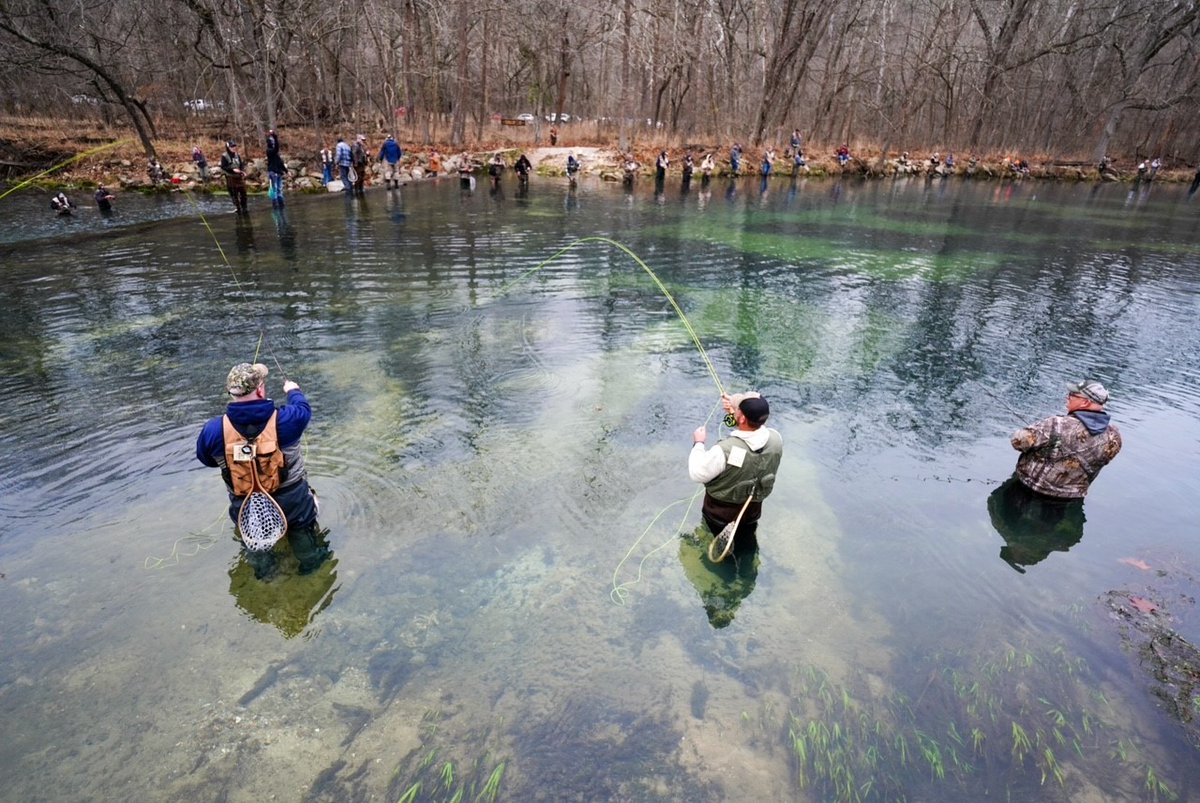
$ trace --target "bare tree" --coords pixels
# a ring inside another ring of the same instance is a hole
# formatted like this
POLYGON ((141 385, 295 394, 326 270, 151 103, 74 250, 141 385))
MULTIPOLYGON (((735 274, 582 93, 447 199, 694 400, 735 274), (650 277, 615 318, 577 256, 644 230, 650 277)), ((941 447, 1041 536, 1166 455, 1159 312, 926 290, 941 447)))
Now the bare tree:
POLYGON ((443 132, 456 147, 488 137, 490 116, 498 111, 580 116, 615 118, 622 149, 638 136, 731 138, 761 144, 798 125, 812 142, 855 138, 867 146, 1013 148, 1095 153, 1143 148, 1191 153, 1191 115, 1200 92, 1200 25, 1196 0, 620 0, 454 0, 174 0, 154 5, 127 0, 0 0, 0 81, 13 103, 42 104, 47 96, 89 95, 128 119, 151 154, 158 120, 188 114, 184 99, 223 102, 234 132, 300 123, 312 126, 317 143, 331 126, 388 128, 430 144, 443 132))
POLYGON ((107 21, 123 9, 104 2, 32 2, 28 0, 10 0, 0 4, 0 30, 26 53, 20 62, 30 71, 53 76, 64 73, 71 74, 92 85, 101 96, 120 105, 133 126, 148 158, 155 155, 153 140, 157 135, 154 122, 145 104, 132 89, 132 80, 139 66, 123 60, 124 46, 135 30, 132 26, 95 25, 94 21, 107 21))

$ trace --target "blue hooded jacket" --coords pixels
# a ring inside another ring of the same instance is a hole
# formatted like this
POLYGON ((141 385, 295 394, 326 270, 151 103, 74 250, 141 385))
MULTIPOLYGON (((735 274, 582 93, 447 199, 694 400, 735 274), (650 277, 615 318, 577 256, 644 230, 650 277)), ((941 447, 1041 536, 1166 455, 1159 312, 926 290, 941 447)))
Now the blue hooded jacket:
POLYGON ((396 141, 392 137, 388 137, 384 142, 380 150, 379 159, 394 164, 398 162, 402 155, 402 150, 396 141))
MULTIPOLYGON (((278 409, 276 428, 280 449, 286 449, 300 440, 311 418, 311 406, 302 391, 294 389, 287 394, 287 403, 278 409)), ((270 399, 228 403, 226 410, 235 429, 247 436, 255 436, 260 432, 276 409, 274 401, 270 399)), ((206 421, 197 440, 196 453, 197 459, 206 466, 219 467, 224 459, 225 451, 222 415, 206 421)))
MULTIPOLYGON (((287 475, 279 489, 271 493, 284 511, 290 530, 308 527, 316 521, 317 511, 315 499, 308 485, 300 441, 304 431, 311 418, 311 408, 304 394, 297 388, 287 394, 287 403, 278 409, 276 428, 279 447, 285 456, 287 475)), ((228 403, 226 413, 236 430, 249 437, 256 436, 265 427, 276 407, 271 399, 228 403)), ((198 460, 206 466, 221 467, 225 459, 223 416, 217 416, 206 422, 197 439, 196 453, 198 460)), ((227 469, 223 468, 222 473, 230 498, 228 513, 231 520, 237 522, 242 500, 233 494, 227 469)))

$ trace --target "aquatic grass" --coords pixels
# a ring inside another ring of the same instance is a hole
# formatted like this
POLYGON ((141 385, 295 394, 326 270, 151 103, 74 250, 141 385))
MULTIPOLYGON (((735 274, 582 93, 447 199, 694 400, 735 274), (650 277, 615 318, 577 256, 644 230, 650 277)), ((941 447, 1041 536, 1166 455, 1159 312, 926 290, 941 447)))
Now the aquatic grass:
POLYGON ((1012 721, 1012 741, 1013 739, 1012 754, 1017 763, 1021 763, 1031 749, 1031 745, 1028 735, 1023 727, 1018 722, 1012 721))
POLYGON ((983 731, 977 727, 973 727, 971 730, 971 738, 972 748, 977 754, 982 753, 982 750, 986 737, 983 731))
MULTIPOLYGON (((841 231, 858 236, 865 232, 879 232, 931 239, 943 239, 949 237, 970 237, 976 233, 974 229, 934 217, 924 216, 919 209, 876 211, 863 207, 850 208, 838 206, 803 209, 757 210, 752 218, 738 217, 731 220, 729 225, 738 225, 751 232, 768 227, 776 229, 794 229, 793 234, 809 234, 815 229, 825 233, 841 231)), ((664 233, 675 234, 679 231, 675 228, 664 233)), ((706 226, 713 221, 705 219, 706 226)))
MULTIPOLYGON (((469 760, 449 757, 439 758, 446 750, 438 743, 446 738, 439 729, 445 715, 439 708, 425 710, 420 720, 421 745, 397 765, 388 786, 387 799, 393 799, 401 803, 462 803, 467 800, 476 803, 495 803, 499 795, 502 781, 507 765, 503 760, 493 766, 486 751, 469 760)), ((501 729, 502 722, 496 722, 496 729, 501 729)), ((453 749, 460 749, 462 745, 456 744, 453 749)))
POLYGON ((1151 795, 1151 799, 1155 801, 1159 800, 1160 796, 1167 800, 1176 800, 1179 796, 1171 790, 1168 785, 1159 778, 1151 766, 1147 765, 1144 786, 1151 795))
MULTIPOLYGON (((764 376, 790 381, 832 385, 845 383, 847 366, 853 366, 858 375, 869 375, 905 349, 907 327, 887 311, 845 295, 805 301, 777 287, 754 286, 718 287, 697 284, 689 279, 679 281, 668 275, 670 298, 664 294, 665 282, 647 271, 629 270, 623 259, 602 271, 590 271, 585 282, 589 297, 618 297, 650 319, 624 346, 629 358, 643 363, 647 355, 692 352, 689 343, 696 347, 702 333, 706 348, 753 352, 764 376), (663 315, 669 304, 675 306, 676 316, 663 315), (853 305, 853 315, 846 315, 846 305, 853 305), (631 290, 643 293, 642 298, 630 295, 631 290)), ((714 376, 716 371, 701 353, 714 376)), ((505 286, 515 286, 520 279, 515 279, 505 286)))
POLYGON ((1049 747, 1045 747, 1043 753, 1043 759, 1041 775, 1041 781, 1043 785, 1047 778, 1047 771, 1051 774, 1060 785, 1064 785, 1065 776, 1052 751, 1049 747))
POLYGON ((1027 798, 1046 784, 1071 789, 1069 765, 1077 765, 1081 776, 1117 788, 1143 783, 1149 794, 1169 799, 1170 786, 1138 759, 1143 754, 1123 732, 1121 718, 1089 707, 1098 699, 1087 663, 1060 646, 1006 645, 992 654, 960 653, 928 656, 933 668, 916 674, 921 680, 911 696, 902 689, 872 695, 861 679, 839 682, 818 667, 798 668, 791 673, 793 701, 783 727, 795 784, 815 798, 840 803, 856 801, 959 797, 983 782, 991 794, 1027 798), (1130 778, 1131 770, 1144 774, 1130 778))
POLYGON ((1128 762, 1130 753, 1134 748, 1133 743, 1122 737, 1116 740, 1110 752, 1110 756, 1114 759, 1124 762, 1128 762))
POLYGON ((499 792, 500 785, 505 769, 505 762, 501 761, 492 772, 480 793, 475 799, 478 801, 486 801, 486 803, 494 803, 499 792))

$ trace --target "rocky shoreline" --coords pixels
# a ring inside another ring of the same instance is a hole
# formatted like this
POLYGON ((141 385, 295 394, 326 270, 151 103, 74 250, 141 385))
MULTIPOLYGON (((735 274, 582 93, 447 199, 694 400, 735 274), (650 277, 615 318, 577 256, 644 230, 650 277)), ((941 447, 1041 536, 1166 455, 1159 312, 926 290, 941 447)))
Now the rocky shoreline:
MULTIPOLYGON (((854 156, 843 166, 831 155, 794 169, 789 158, 777 158, 769 179, 855 177, 872 179, 910 177, 988 180, 1030 180, 1112 182, 1151 180, 1158 182, 1191 182, 1195 173, 1189 168, 1164 169, 1151 176, 1139 177, 1136 169, 1112 170, 1101 176, 1095 165, 1069 161, 1030 163, 970 159, 950 166, 930 158, 916 159, 903 154, 887 158, 854 156)), ((57 190, 80 190, 103 185, 111 189, 146 192, 195 191, 205 192, 224 191, 218 157, 209 160, 207 181, 201 179, 199 168, 190 160, 170 159, 162 164, 161 178, 154 180, 148 171, 130 158, 106 158, 101 154, 29 182, 31 186, 57 190)), ((499 149, 467 152, 474 175, 486 177, 487 165, 496 153, 502 154, 511 176, 511 165, 522 152, 530 159, 538 176, 564 176, 567 154, 574 153, 581 163, 581 173, 609 181, 622 181, 625 177, 622 158, 614 149, 594 147, 558 147, 526 149, 503 147, 499 149)), ((287 158, 286 190, 295 193, 327 193, 319 163, 287 158)), ((401 162, 401 182, 419 181, 432 177, 429 171, 430 150, 415 153, 406 152, 401 162)), ((246 177, 250 193, 268 191, 265 158, 247 159, 246 177)), ((640 149, 633 154, 638 176, 653 179, 657 149, 640 149)), ((682 149, 671 151, 672 162, 667 179, 681 181, 682 149)), ((462 154, 442 157, 443 176, 459 173, 462 154)), ((760 160, 747 157, 739 177, 760 177, 760 160)), ((366 183, 368 187, 382 184, 382 170, 372 161, 366 183)), ((728 160, 720 159, 712 177, 727 178, 731 175, 728 160)), ((697 163, 706 149, 694 148, 692 152, 697 163)))

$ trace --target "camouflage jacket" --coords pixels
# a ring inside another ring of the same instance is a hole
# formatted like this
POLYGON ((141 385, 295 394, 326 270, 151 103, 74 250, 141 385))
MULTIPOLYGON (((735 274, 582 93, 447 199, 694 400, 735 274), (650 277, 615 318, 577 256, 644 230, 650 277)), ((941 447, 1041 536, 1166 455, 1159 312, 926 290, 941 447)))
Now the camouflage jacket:
POLYGON ((1123 445, 1119 430, 1111 424, 1107 412, 1078 411, 1070 415, 1049 417, 1014 432, 1011 438, 1012 446, 1022 453, 1018 460, 1016 474, 1023 484, 1035 492, 1058 498, 1082 498, 1101 469, 1114 458, 1123 445))

